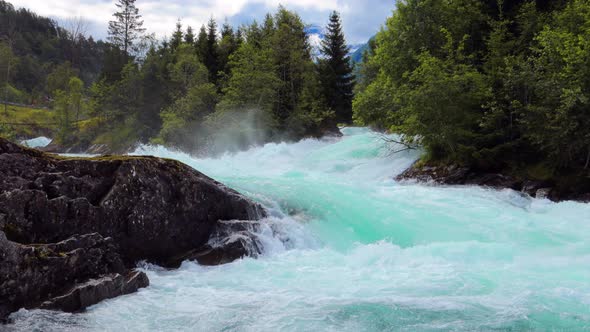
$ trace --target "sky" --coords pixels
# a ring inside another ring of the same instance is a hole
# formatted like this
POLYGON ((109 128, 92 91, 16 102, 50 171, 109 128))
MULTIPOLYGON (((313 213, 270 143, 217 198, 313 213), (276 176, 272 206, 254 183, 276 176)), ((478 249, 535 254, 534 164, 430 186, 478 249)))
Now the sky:
MULTIPOLYGON (((158 38, 170 36, 178 19, 181 19, 184 29, 189 25, 196 31, 213 16, 220 25, 226 21, 235 26, 245 23, 250 23, 254 19, 261 21, 267 12, 274 12, 279 4, 297 12, 303 19, 306 24, 321 26, 325 26, 331 11, 336 10, 341 13, 347 42, 352 45, 364 43, 378 31, 387 17, 391 15, 396 0, 237 0, 137 0, 136 4, 144 18, 144 27, 151 33, 155 33, 158 38)), ((105 38, 107 29, 108 21, 112 19, 112 14, 115 10, 115 0, 9 0, 16 8, 25 7, 40 15, 53 18, 60 22, 76 17, 83 17, 88 23, 88 33, 97 38, 105 38)))

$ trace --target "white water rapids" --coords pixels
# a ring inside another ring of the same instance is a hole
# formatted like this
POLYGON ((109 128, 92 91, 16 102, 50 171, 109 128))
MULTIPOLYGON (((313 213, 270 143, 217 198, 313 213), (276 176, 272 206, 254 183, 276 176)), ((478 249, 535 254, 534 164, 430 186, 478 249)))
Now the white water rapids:
POLYGON ((530 198, 509 190, 498 191, 476 187, 443 187, 397 182, 392 180, 418 157, 416 152, 392 154, 377 134, 361 128, 347 128, 342 139, 304 141, 292 144, 272 144, 216 159, 199 159, 160 147, 143 147, 134 153, 177 159, 261 202, 272 214, 258 235, 265 253, 257 259, 248 258, 218 267, 204 267, 186 261, 180 269, 168 271, 151 265, 143 265, 151 281, 151 286, 136 293, 103 302, 78 315, 36 310, 23 310, 13 315, 15 322, 9 329, 28 331, 378 331, 493 330, 510 331, 535 330, 590 331, 590 205, 572 202, 555 203, 530 198))

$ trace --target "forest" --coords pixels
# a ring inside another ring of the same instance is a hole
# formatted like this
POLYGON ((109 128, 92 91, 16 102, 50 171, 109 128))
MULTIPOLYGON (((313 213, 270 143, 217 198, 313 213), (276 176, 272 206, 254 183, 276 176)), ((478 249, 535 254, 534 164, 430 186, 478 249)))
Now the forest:
POLYGON ((590 169, 590 2, 585 0, 535 1, 408 0, 397 2, 397 7, 364 56, 354 100, 354 118, 357 123, 401 134, 401 142, 410 148, 420 147, 427 151, 421 162, 427 165, 452 164, 466 166, 484 172, 498 172, 541 180, 556 179, 573 184, 581 180, 588 183, 590 169))
MULTIPOLYGON (((141 13, 134 0, 119 0, 105 41, 96 41, 72 27, 63 28, 55 22, 0 0, 0 67, 4 101, 49 107, 54 110, 55 141, 64 146, 87 147, 94 144, 108 145, 115 151, 124 151, 136 142, 167 145, 195 153, 213 153, 242 149, 267 142, 316 137, 338 132, 338 125, 358 125, 400 135, 399 143, 410 149, 424 149, 424 165, 461 165, 485 172, 496 172, 543 180, 562 178, 568 181, 589 180, 590 167, 590 2, 585 0, 482 0, 402 0, 392 7, 392 14, 366 48, 361 63, 353 66, 338 12, 331 14, 319 55, 314 57, 304 23, 298 14, 281 6, 258 21, 235 27, 212 20, 197 30, 178 21, 169 39, 157 40, 144 29, 141 13)), ((14 138, 23 134, 16 127, 0 122, 0 134, 14 138)))
MULTIPOLYGON (((80 150, 94 144, 105 144, 115 151, 124 151, 136 143, 163 144, 195 153, 213 153, 247 148, 252 145, 273 141, 292 140, 338 132, 337 123, 351 123, 354 78, 348 50, 338 12, 331 14, 319 58, 312 55, 305 24, 297 14, 281 6, 276 12, 267 14, 263 20, 235 28, 226 23, 221 26, 213 19, 196 31, 178 21, 170 38, 158 40, 144 29, 141 13, 134 0, 120 0, 109 24, 107 41, 95 41, 80 31, 80 23, 64 28, 49 19, 40 17, 25 9, 16 9, 7 2, 0 0, 0 21, 2 25, 0 43, 2 82, 6 116, 8 103, 45 106, 54 110, 55 130, 54 141, 64 147, 76 147, 80 150)), ((5 136, 17 138, 18 133, 10 123, 0 124, 0 132, 5 136)))

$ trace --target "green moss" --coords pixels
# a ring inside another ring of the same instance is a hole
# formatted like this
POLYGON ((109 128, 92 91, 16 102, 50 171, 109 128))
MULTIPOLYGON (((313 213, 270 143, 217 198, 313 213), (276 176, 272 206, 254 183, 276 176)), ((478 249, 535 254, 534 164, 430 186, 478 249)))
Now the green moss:
POLYGON ((51 254, 53 253, 52 251, 46 248, 37 248, 35 251, 37 257, 41 259, 46 259, 52 256, 51 254))
POLYGON ((429 165, 429 161, 428 158, 424 157, 421 157, 414 165, 414 167, 419 168, 421 168, 429 165))

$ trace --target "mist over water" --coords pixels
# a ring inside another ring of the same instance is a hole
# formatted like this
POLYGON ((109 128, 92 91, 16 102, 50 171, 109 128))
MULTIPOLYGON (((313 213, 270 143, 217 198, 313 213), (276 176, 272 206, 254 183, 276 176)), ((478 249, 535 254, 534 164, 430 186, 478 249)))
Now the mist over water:
POLYGON ((395 182, 392 178, 417 160, 418 152, 392 154, 377 134, 363 128, 347 128, 343 139, 307 140, 292 144, 271 144, 215 159, 199 159, 160 147, 141 147, 135 154, 147 154, 179 160, 261 202, 272 213, 258 235, 265 253, 257 259, 248 258, 219 267, 204 267, 186 261, 180 269, 170 271, 144 264, 152 285, 134 294, 107 301, 90 308, 84 315, 23 310, 12 316, 16 321, 10 329, 34 331, 396 331, 471 330, 590 330, 590 205, 572 202, 556 203, 528 198, 509 190, 498 191, 474 187, 441 187, 395 182))

